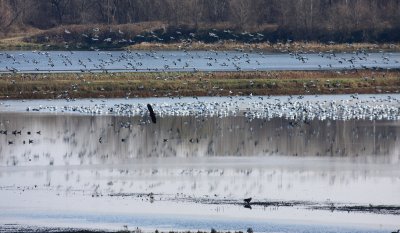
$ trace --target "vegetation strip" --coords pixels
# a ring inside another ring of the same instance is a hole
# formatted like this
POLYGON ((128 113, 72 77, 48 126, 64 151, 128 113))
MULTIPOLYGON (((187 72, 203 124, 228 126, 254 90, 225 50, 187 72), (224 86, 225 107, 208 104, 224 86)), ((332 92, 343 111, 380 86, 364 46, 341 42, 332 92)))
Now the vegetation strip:
POLYGON ((374 71, 367 70, 363 71, 286 71, 260 72, 232 72, 158 73, 92 73, 39 74, 0 74, 0 99, 32 99, 55 98, 95 98, 154 97, 203 96, 265 95, 343 94, 360 93, 368 94, 377 93, 398 93, 400 89, 400 71, 374 71))

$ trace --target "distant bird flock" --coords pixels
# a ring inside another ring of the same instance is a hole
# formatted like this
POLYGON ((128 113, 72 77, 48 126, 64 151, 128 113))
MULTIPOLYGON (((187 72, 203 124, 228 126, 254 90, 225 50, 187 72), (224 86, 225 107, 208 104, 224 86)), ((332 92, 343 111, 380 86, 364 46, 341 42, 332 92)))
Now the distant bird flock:
MULTIPOLYGON (((140 116, 150 116, 154 124, 156 122, 155 115, 158 117, 169 116, 191 116, 216 117, 245 116, 250 119, 260 119, 283 118, 293 120, 305 121, 316 119, 323 120, 327 119, 340 120, 367 119, 365 120, 400 120, 400 97, 397 95, 362 95, 354 94, 339 98, 330 100, 324 96, 321 100, 319 96, 290 96, 286 98, 282 98, 267 96, 252 96, 242 97, 242 96, 203 98, 194 98, 188 97, 172 101, 158 101, 149 107, 144 103, 128 103, 129 100, 122 100, 118 103, 107 103, 106 99, 99 103, 93 103, 89 101, 80 101, 80 105, 74 105, 74 100, 69 100, 68 104, 59 102, 53 106, 50 100, 48 104, 35 106, 27 106, 25 111, 32 112, 46 112, 73 113, 99 115, 140 116)), ((29 101, 23 104, 29 105, 29 101)))
POLYGON ((42 51, 0 52, 0 73, 46 73, 53 72, 57 73, 70 72, 152 72, 185 71, 189 72, 202 71, 252 71, 275 70, 346 70, 369 69, 376 70, 385 69, 400 69, 400 53, 369 53, 365 52, 339 53, 330 52, 318 53, 295 52, 272 54, 261 52, 248 53, 237 51, 188 51, 182 50, 180 51, 68 51, 42 51))

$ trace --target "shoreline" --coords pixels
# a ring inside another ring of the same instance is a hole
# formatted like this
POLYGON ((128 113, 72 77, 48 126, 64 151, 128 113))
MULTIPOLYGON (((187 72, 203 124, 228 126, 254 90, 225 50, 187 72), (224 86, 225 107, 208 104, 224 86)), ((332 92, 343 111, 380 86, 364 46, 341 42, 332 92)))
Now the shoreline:
POLYGON ((200 51, 207 51, 211 50, 218 51, 231 51, 254 52, 285 53, 293 52, 316 53, 320 52, 335 53, 351 53, 356 51, 371 52, 400 52, 400 43, 325 43, 313 41, 308 42, 304 41, 278 42, 255 42, 243 43, 224 40, 210 43, 199 41, 189 41, 164 43, 150 42, 143 42, 125 45, 101 44, 100 47, 95 46, 83 45, 77 41, 73 41, 61 43, 55 42, 41 43, 29 42, 25 40, 29 37, 18 36, 0 39, 0 51, 39 50, 47 51, 94 50, 100 49, 105 51, 142 50, 164 50, 168 51, 173 50, 200 51))
POLYGON ((303 95, 326 94, 373 94, 400 93, 400 71, 385 71, 355 70, 353 71, 274 71, 252 72, 175 72, 121 73, 74 73, 30 74, 0 74, 0 99, 54 99, 77 98, 115 98, 160 97, 203 96, 237 96, 260 95, 303 95))
POLYGON ((224 51, 260 52, 275 53, 288 53, 292 52, 316 53, 320 52, 335 53, 351 53, 356 51, 375 52, 400 52, 400 44, 395 44, 383 43, 379 44, 367 43, 347 43, 329 44, 317 42, 304 42, 302 41, 286 43, 270 43, 266 42, 256 43, 242 43, 223 41, 216 43, 207 43, 196 41, 197 42, 185 43, 149 43, 145 42, 124 47, 125 50, 176 50, 199 51, 205 50, 224 51))

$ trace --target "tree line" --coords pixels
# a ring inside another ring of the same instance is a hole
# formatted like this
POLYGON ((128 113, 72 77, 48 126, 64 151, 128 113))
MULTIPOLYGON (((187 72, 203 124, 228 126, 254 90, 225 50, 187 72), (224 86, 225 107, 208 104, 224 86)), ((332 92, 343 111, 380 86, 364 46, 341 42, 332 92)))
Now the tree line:
POLYGON ((178 27, 184 25, 194 28, 214 27, 223 28, 239 31, 260 32, 264 31, 271 32, 277 39, 312 40, 367 41, 400 41, 400 0, 394 0, 257 0, 0 0, 0 30, 4 33, 28 27, 47 29, 63 25, 80 24, 107 24, 111 25, 158 21, 170 26, 178 27))

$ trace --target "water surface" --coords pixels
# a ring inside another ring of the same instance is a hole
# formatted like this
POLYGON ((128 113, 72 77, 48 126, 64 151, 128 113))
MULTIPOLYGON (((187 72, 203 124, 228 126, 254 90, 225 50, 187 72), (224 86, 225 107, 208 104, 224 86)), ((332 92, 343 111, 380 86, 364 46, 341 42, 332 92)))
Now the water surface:
POLYGON ((100 51, 48 51, 44 52, 40 51, 10 51, 8 52, 0 52, 0 72, 44 73, 51 72, 135 72, 158 71, 237 71, 274 70, 335 70, 358 69, 396 69, 400 68, 400 53, 349 53, 289 54, 278 54, 248 53, 229 51, 132 51, 125 52, 117 51, 104 52, 100 51))
POLYGON ((245 230, 249 227, 261 232, 382 232, 396 229, 400 220, 398 210, 389 213, 387 207, 398 209, 400 201, 400 173, 399 122, 387 120, 376 121, 364 120, 314 120, 293 125, 291 120, 281 118, 265 119, 250 119, 244 116, 228 117, 170 116, 159 118, 157 124, 149 124, 142 115, 133 117, 109 115, 100 116, 40 113, 2 112, 0 116, 0 129, 8 134, 0 134, 0 192, 1 224, 10 223, 45 226, 120 229, 126 224, 133 230, 136 226, 146 229, 192 229, 245 230), (343 211, 338 208, 344 206, 386 206, 372 210, 362 209, 343 211), (253 197, 251 209, 246 208, 242 200, 247 197, 253 197))

